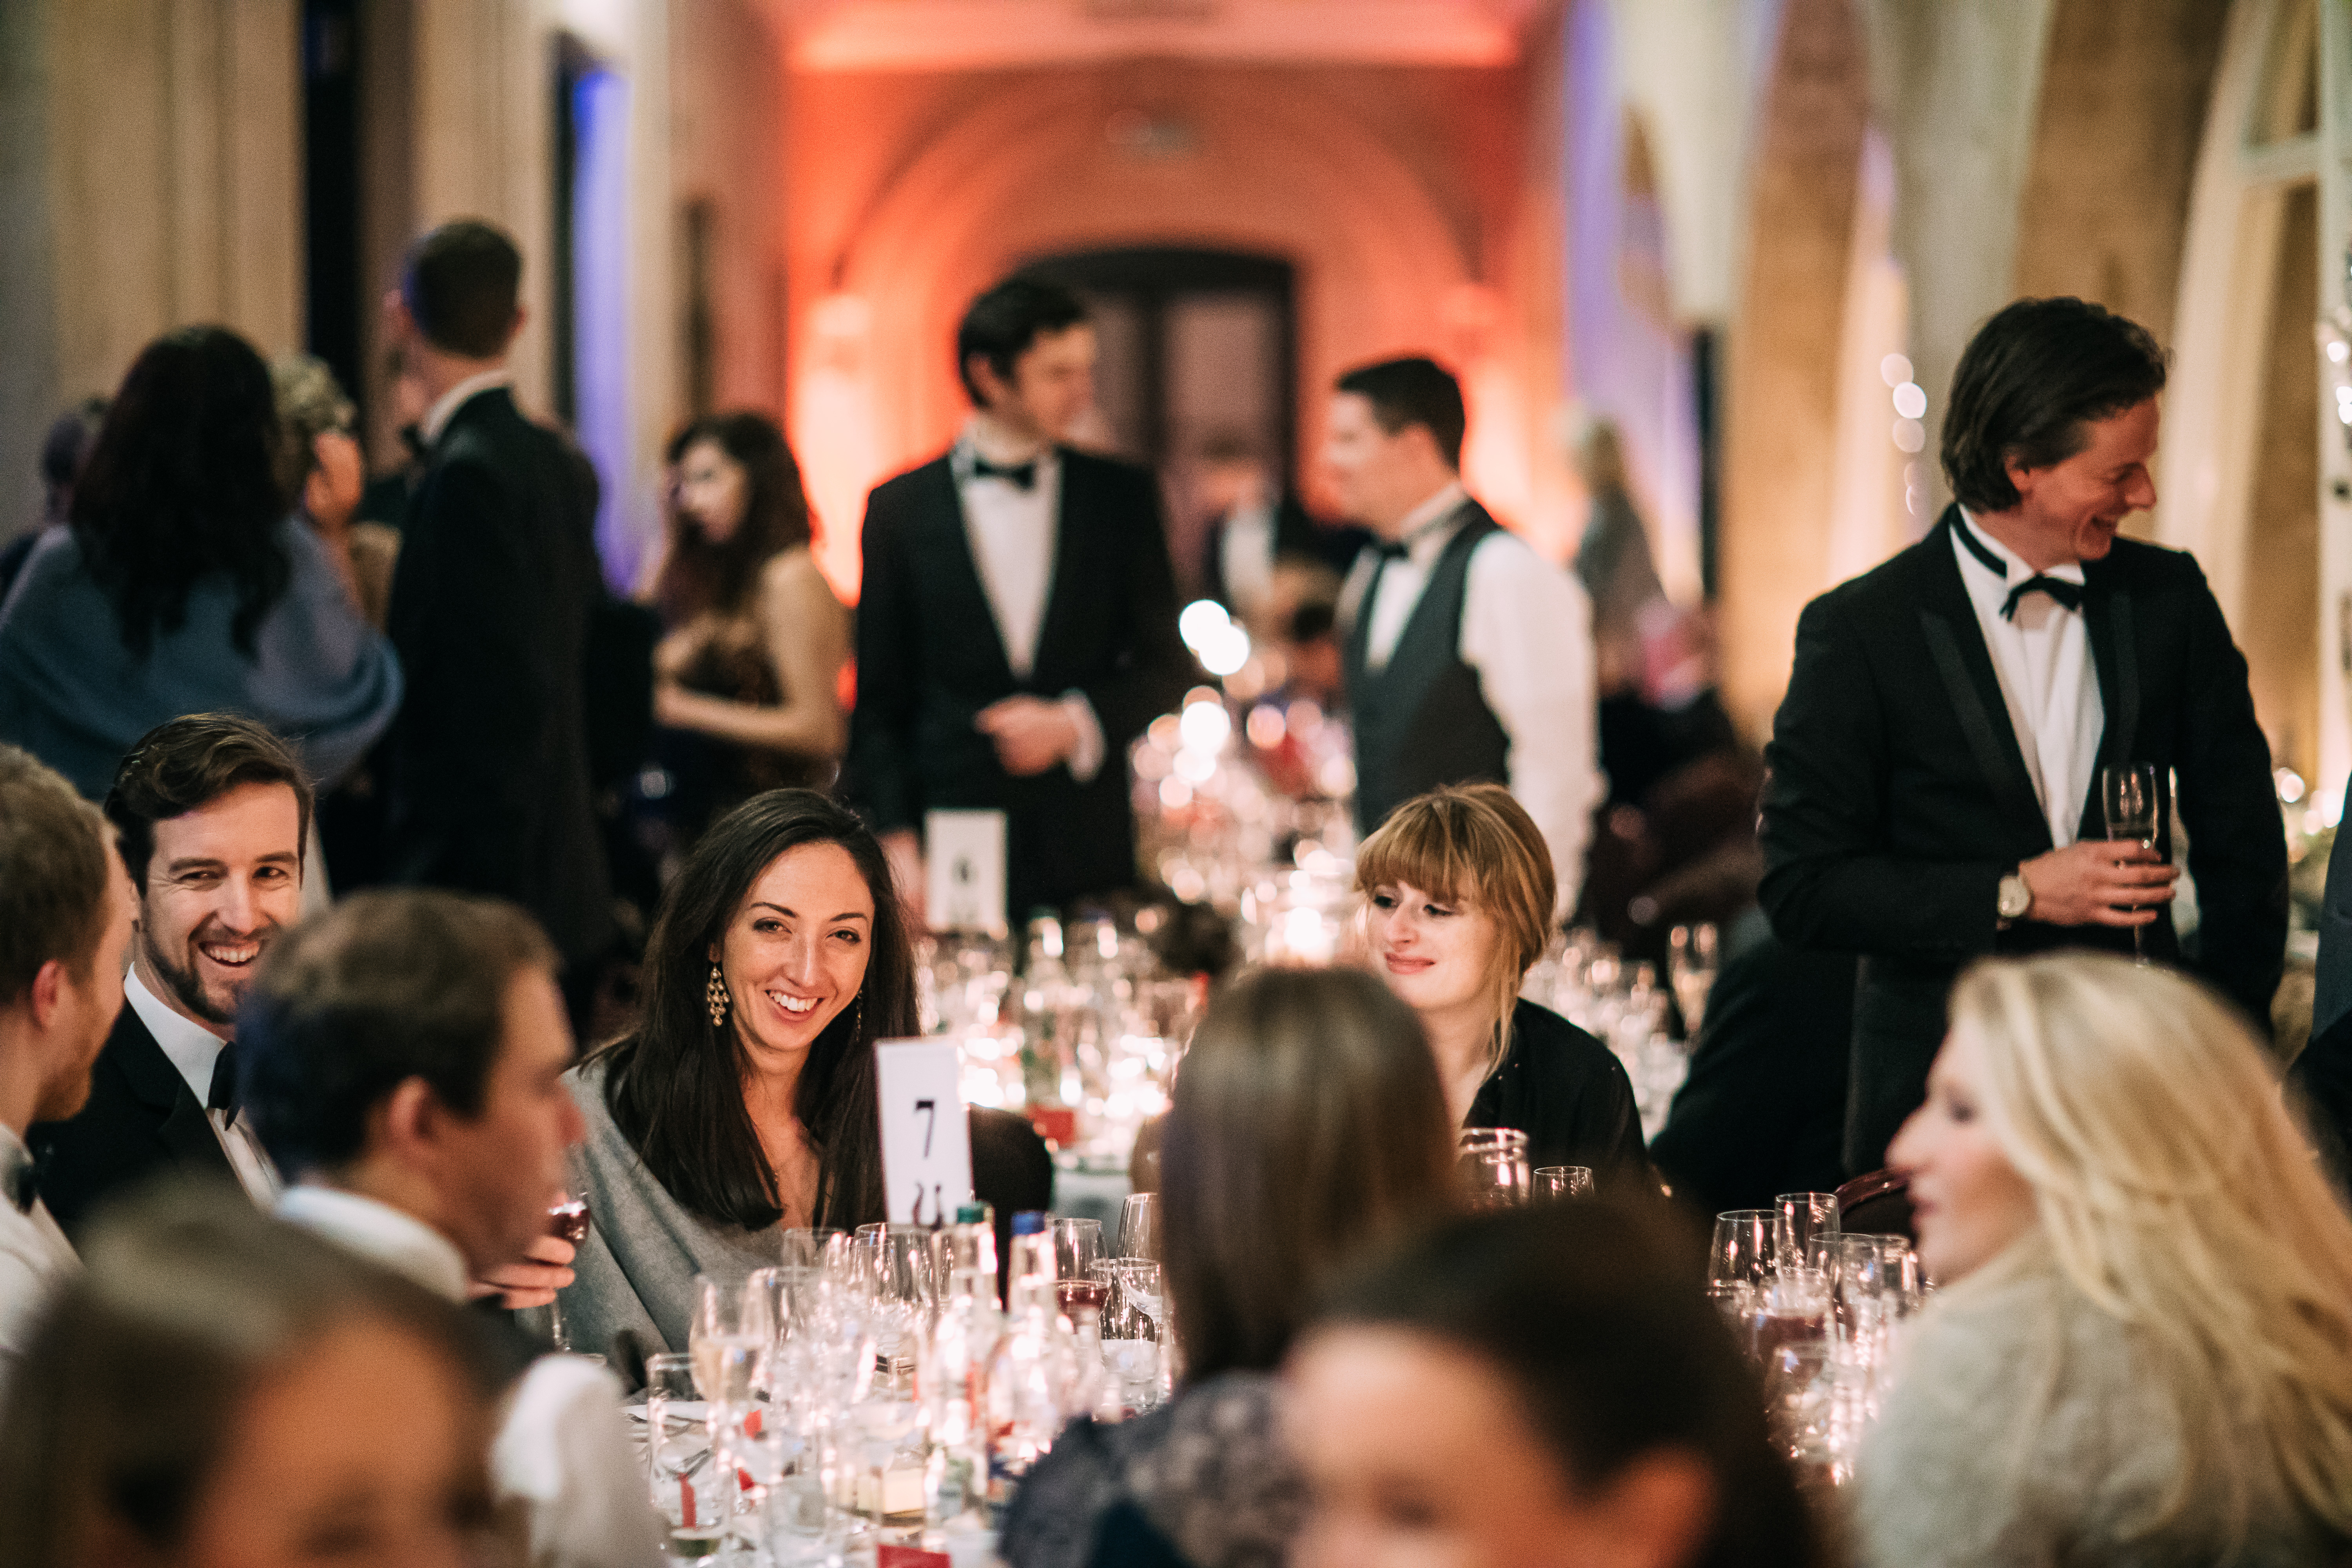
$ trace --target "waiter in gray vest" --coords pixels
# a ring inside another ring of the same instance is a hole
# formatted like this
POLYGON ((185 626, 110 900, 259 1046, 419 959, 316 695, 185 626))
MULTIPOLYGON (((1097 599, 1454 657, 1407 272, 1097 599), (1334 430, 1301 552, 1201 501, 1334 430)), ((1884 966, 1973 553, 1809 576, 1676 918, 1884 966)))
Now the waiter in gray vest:
POLYGON ((1447 784, 1504 782, 1545 835, 1558 878, 1560 915, 1575 909, 1593 809, 1601 797, 1590 601, 1576 579, 1496 523, 1463 489, 1459 471, 1466 414, 1455 377, 1428 358, 1412 357, 1367 365, 1340 376, 1330 408, 1322 459, 1346 515, 1371 529, 1378 542, 1360 553, 1341 594, 1346 681, 1356 750, 1358 830, 1367 834, 1406 799, 1447 784))

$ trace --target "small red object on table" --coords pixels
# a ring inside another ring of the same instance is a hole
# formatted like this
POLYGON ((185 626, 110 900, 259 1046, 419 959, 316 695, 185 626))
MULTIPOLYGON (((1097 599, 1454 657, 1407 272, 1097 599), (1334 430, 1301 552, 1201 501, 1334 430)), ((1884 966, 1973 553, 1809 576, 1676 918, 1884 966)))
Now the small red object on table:
POLYGON ((925 1550, 919 1547, 894 1544, 884 1544, 877 1547, 877 1568, 952 1568, 949 1553, 925 1550))

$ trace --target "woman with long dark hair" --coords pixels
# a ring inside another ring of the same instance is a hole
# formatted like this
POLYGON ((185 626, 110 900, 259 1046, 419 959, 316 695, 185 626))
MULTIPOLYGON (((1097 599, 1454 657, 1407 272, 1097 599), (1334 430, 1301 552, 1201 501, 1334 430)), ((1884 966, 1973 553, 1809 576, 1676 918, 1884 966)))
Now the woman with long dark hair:
POLYGON ((92 799, 102 797, 124 753, 152 727, 191 712, 236 710, 258 719, 298 748, 317 782, 328 784, 348 771, 390 722, 402 697, 401 671, 388 641, 366 624, 344 589, 327 545, 292 514, 289 468, 268 368, 248 342, 222 327, 186 327, 150 343, 128 372, 73 489, 69 528, 47 534, 34 549, 0 613, 0 737, 39 755, 92 799))
POLYGON ((1069 1426, 1014 1494, 999 1545, 1013 1568, 1112 1568, 1113 1564, 1183 1563, 1193 1568, 1249 1568, 1278 1563, 1299 1514, 1300 1493, 1276 1426, 1273 1372, 1329 1284, 1449 1211, 1457 1197, 1454 1146, 1433 1061, 1413 1014, 1370 976, 1347 970, 1266 969, 1237 981, 1210 1006, 1179 1073, 1163 1136, 1160 1250, 1172 1331, 1181 1348, 1184 1380, 1172 1402, 1130 1423, 1069 1426))
POLYGON ((679 432, 667 448, 675 479, 667 540, 650 593, 667 631, 656 654, 656 717, 666 731, 660 751, 675 783, 665 810, 679 845, 689 844, 719 815, 764 788, 829 785, 847 735, 838 681, 849 657, 848 616, 814 560, 809 508, 798 465, 777 426, 761 414, 740 411, 701 417, 679 432))
MULTIPOLYGON (((648 1348, 686 1346, 698 1272, 731 1284, 777 1260, 782 1227, 851 1227, 885 1217, 874 1044, 919 1033, 911 932, 877 839, 858 816, 813 790, 778 790, 757 796, 717 822, 697 845, 668 891, 647 944, 640 1027, 593 1055, 566 1079, 584 1115, 592 1226, 563 1305, 582 1345, 601 1350, 619 1329, 632 1330, 648 1348)), ((975 1184, 1008 1222, 1013 1206, 1044 1207, 1050 1191, 1051 1164, 1036 1134, 1010 1114, 973 1112, 975 1184)))

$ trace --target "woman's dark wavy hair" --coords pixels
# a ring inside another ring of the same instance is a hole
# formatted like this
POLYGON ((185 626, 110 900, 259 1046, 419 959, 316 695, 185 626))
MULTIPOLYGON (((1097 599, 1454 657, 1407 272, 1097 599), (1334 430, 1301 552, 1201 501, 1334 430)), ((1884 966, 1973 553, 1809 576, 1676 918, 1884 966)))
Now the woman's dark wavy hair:
POLYGON ((1677 1245, 1679 1218, 1669 1210, 1583 1200, 1482 1215, 1449 1222, 1346 1282, 1328 1298, 1308 1332, 1347 1326, 1402 1330, 1439 1339, 1487 1363, 1519 1396, 1522 1417, 1578 1493, 1606 1484, 1643 1456, 1671 1448, 1694 1456, 1714 1479, 1714 1516, 1686 1568, 1805 1568, 1822 1560, 1814 1529, 1786 1463, 1771 1449, 1758 1382, 1704 1291, 1700 1248, 1677 1245))
POLYGON ((818 792, 782 788, 756 796, 716 822, 697 843, 665 900, 647 944, 641 1026, 597 1053, 605 1068, 604 1101, 625 1139, 674 1200, 703 1219, 757 1231, 782 1218, 779 1189, 743 1100, 742 1076, 750 1058, 732 1024, 712 1025, 706 998, 713 952, 760 875, 783 853, 805 844, 832 843, 850 853, 870 891, 875 911, 861 995, 815 1039, 798 1081, 796 1112, 821 1162, 815 1224, 845 1227, 884 1217, 874 1044, 919 1033, 912 946, 906 919, 878 841, 859 816, 818 792))
POLYGON ((757 585, 761 564, 774 555, 812 542, 811 512, 799 464, 780 429, 766 416, 751 411, 737 411, 699 417, 673 437, 667 449, 667 461, 675 468, 695 444, 709 440, 746 471, 746 511, 740 525, 724 543, 714 543, 674 504, 668 511, 669 552, 653 593, 667 623, 675 626, 709 609, 732 616, 742 613, 757 585))
POLYGON ((224 327, 181 328, 147 345, 127 373, 74 487, 69 521, 95 578, 113 597, 125 642, 143 656, 159 629, 168 634, 184 624, 190 587, 205 574, 226 571, 235 583, 238 602, 231 630, 236 647, 250 658, 260 624, 289 586, 292 564, 275 531, 289 514, 279 423, 268 366, 247 340, 224 327))

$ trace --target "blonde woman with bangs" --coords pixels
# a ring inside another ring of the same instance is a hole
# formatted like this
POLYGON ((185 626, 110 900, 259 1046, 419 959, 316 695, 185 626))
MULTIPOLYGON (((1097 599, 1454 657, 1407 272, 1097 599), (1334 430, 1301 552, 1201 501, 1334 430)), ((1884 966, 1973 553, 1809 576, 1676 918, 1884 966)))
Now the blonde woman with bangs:
POLYGON ((1611 1050, 1557 1014, 1518 995, 1521 983, 1550 936, 1557 880, 1546 842, 1523 807, 1501 784, 1444 787, 1400 805, 1360 847, 1356 867, 1367 958, 1393 992, 1415 1012, 1429 1041, 1454 1128, 1514 1128, 1528 1133, 1532 1164, 1589 1166, 1601 1190, 1654 1184, 1630 1078, 1611 1050))
POLYGON ((2352 1226, 2282 1097, 2273 1063, 2235 1013, 2180 974, 2097 954, 1981 963, 1960 979, 1925 1105, 1906 1122, 1889 1158, 1910 1174, 1921 1258, 1942 1289, 1920 1323, 1858 1468, 1860 1561, 1880 1568, 2059 1563, 2283 1565, 2352 1562, 2352 1226))

